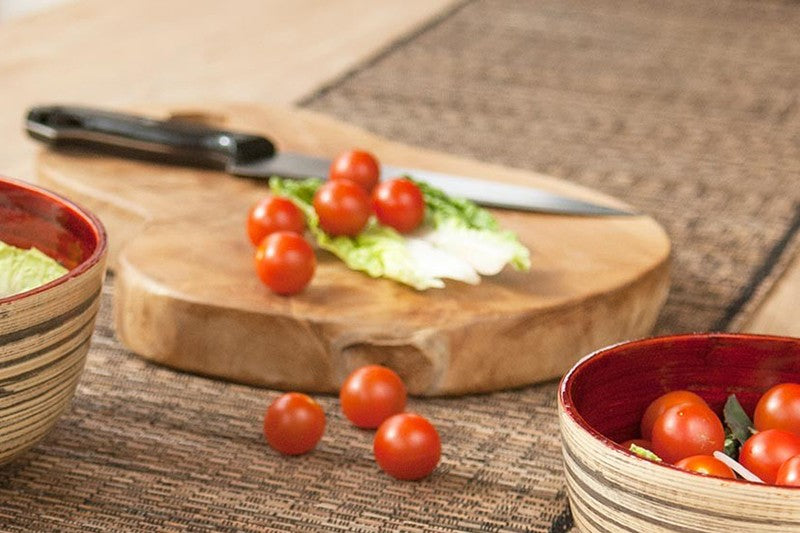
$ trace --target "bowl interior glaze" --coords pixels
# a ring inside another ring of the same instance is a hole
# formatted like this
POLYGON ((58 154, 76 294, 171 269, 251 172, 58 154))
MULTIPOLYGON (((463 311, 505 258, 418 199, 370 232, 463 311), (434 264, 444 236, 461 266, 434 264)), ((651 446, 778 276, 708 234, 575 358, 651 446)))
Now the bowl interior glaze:
POLYGON ((648 404, 663 393, 673 390, 686 389, 697 392, 719 415, 729 394, 734 394, 751 417, 760 395, 773 385, 783 382, 800 382, 800 339, 754 335, 722 334, 695 334, 644 339, 609 347, 589 356, 576 365, 565 377, 560 388, 561 399, 567 413, 592 434, 609 445, 638 436, 640 420, 648 404))
POLYGON ((0 178, 0 240, 12 245, 23 248, 34 246, 71 270, 89 261, 103 247, 105 239, 101 224, 91 215, 84 212, 74 204, 52 193, 21 182, 0 178))

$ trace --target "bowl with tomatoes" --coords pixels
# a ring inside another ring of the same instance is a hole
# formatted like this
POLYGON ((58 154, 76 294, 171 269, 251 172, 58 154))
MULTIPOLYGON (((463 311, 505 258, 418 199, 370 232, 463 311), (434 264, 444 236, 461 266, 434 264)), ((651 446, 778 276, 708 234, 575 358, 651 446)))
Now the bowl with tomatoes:
POLYGON ((581 531, 800 531, 800 338, 736 334, 706 333, 649 338, 613 345, 586 356, 566 374, 559 385, 558 402, 565 477, 574 520, 581 531))

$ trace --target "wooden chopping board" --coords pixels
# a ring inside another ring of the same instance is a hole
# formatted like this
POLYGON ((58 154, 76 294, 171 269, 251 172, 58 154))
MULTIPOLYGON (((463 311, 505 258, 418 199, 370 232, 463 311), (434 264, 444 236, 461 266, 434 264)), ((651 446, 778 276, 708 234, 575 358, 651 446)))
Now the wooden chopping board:
MULTIPOLYGON (((219 172, 154 164, 72 152, 41 151, 38 160, 39 182, 92 209, 104 221, 110 236, 110 263, 115 272, 115 317, 118 336, 129 348, 147 359, 182 370, 250 384, 318 392, 335 392, 348 372, 366 363, 380 363, 398 370, 413 394, 442 395, 497 390, 557 378, 582 356, 599 347, 648 334, 667 295, 670 245, 664 230, 650 217, 575 217, 495 211, 501 224, 517 233, 532 252, 532 269, 524 274, 508 268, 474 286, 448 281, 446 288, 419 292, 389 280, 376 280, 348 269, 328 252, 318 251, 318 270, 310 286, 302 294, 288 298, 273 295, 257 280, 252 267, 252 248, 244 232, 247 209, 266 192, 265 184, 231 177, 219 172)), ((283 149, 328 157, 355 146, 372 150, 383 162, 534 186, 610 205, 623 205, 599 193, 546 176, 482 163, 396 143, 309 111, 236 104, 174 108, 147 108, 153 116, 177 115, 225 127, 267 134, 283 149)))

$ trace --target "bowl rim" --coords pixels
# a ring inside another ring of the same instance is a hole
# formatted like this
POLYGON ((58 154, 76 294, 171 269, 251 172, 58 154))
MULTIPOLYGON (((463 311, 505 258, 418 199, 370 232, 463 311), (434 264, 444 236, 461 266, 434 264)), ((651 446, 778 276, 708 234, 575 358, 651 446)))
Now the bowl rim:
POLYGON ((654 465, 668 468, 674 471, 728 483, 736 483, 751 486, 760 486, 772 489, 798 491, 800 486, 783 486, 750 481, 738 478, 730 479, 708 476, 699 473, 681 469, 669 463, 652 461, 626 451, 615 442, 595 430, 580 414, 572 401, 571 392, 571 385, 574 381, 576 372, 592 360, 610 356, 617 348, 627 345, 635 345, 646 346, 652 344, 659 344, 667 340, 678 341, 688 339, 706 339, 788 341, 800 344, 800 338, 767 334, 710 332, 705 333, 690 333, 672 334, 634 339, 623 341, 609 345, 589 353, 573 365, 560 381, 558 388, 559 409, 567 416, 582 430, 586 432, 597 441, 615 453, 623 454, 640 465, 654 465))
POLYGON ((97 244, 89 257, 63 275, 45 284, 32 289, 11 295, 0 299, 0 305, 11 303, 46 291, 54 287, 64 284, 70 280, 80 276, 100 262, 107 250, 108 244, 107 234, 104 226, 98 217, 93 213, 61 195, 49 190, 24 181, 0 175, 0 180, 26 192, 62 206, 70 211, 91 229, 97 240, 97 244))

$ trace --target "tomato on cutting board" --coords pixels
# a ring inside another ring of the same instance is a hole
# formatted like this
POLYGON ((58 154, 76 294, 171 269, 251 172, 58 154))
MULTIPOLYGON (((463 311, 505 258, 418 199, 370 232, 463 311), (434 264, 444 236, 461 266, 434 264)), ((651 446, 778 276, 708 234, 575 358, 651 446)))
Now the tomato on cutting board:
POLYGON ((343 413, 356 426, 362 428, 376 428, 385 420, 391 416, 402 412, 405 408, 407 396, 406 388, 400 377, 392 370, 386 367, 378 365, 369 365, 360 368, 351 373, 345 381, 340 391, 340 402, 343 413))
POLYGON ((316 257, 310 244, 300 234, 284 231, 280 231, 268 235, 257 248, 254 258, 256 271, 261 281, 274 292, 281 295, 288 295, 295 294, 303 290, 309 283, 316 269, 316 257))
POLYGON ((305 217, 299 208, 289 199, 278 196, 270 195, 260 200, 249 209, 247 220, 247 235, 254 246, 258 246, 267 235, 279 231, 288 231, 302 234, 305 228, 305 217))
POLYGON ((372 205, 378 219, 382 224, 389 226, 401 233, 408 233, 417 228, 423 220, 425 215, 425 205, 424 198, 420 189, 414 182, 406 178, 399 178, 382 182, 374 190, 372 196, 372 205))
POLYGON ((320 227, 328 234, 336 236, 355 236, 363 230, 372 212, 368 194, 362 187, 347 179, 340 179, 326 182, 319 187, 313 196, 313 206, 319 218, 320 227))
POLYGON ((336 180, 345 179, 353 182, 362 187, 365 191, 370 192, 379 181, 380 173, 380 169, 378 161, 371 153, 361 150, 349 150, 337 156, 332 162, 329 171, 329 180, 336 180))
POLYGON ((325 427, 325 415, 321 406, 314 400, 305 394, 294 392, 290 392, 282 395, 272 402, 265 413, 264 422, 264 434, 267 441, 275 450, 288 455, 297 455, 307 453, 315 447, 323 435, 325 427))

